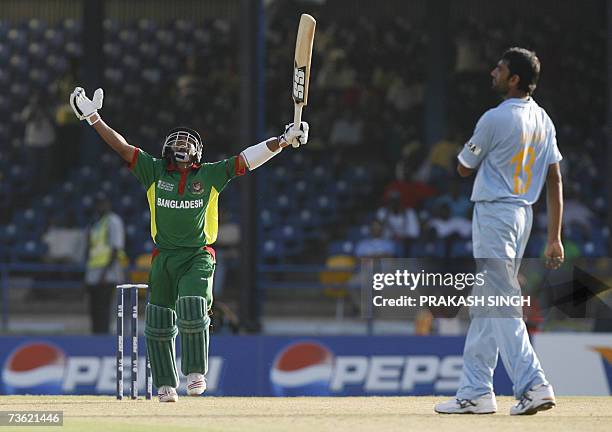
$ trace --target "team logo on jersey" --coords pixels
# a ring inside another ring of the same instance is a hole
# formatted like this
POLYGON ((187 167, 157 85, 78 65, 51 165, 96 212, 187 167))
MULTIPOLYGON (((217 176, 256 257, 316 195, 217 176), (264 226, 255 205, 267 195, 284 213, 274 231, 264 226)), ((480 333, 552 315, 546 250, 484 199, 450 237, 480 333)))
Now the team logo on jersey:
POLYGON ((195 182, 192 182, 189 188, 190 192, 197 195, 202 194, 204 191, 202 183, 198 181, 193 181, 195 182))
POLYGON ((472 153, 477 156, 480 154, 482 149, 475 144, 471 142, 468 142, 467 144, 468 150, 472 153))
POLYGON ((161 191, 162 190, 170 192, 173 192, 174 188, 174 184, 166 182, 162 180, 159 180, 158 183, 158 187, 161 191))

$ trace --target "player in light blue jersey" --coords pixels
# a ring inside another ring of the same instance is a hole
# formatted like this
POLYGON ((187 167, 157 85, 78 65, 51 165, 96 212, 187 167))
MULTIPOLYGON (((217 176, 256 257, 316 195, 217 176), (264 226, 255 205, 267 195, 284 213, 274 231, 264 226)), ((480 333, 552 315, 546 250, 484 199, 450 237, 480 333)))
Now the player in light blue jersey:
MULTIPOLYGON (((547 187, 548 241, 545 253, 548 267, 558 268, 564 260, 564 252, 561 240, 561 228, 563 201, 559 163, 562 158, 557 146, 554 125, 546 113, 532 98, 540 73, 540 63, 535 53, 521 48, 511 48, 504 53, 492 72, 492 86, 504 99, 501 104, 485 113, 478 122, 473 135, 459 155, 458 173, 465 178, 477 170, 471 200, 475 202, 473 217, 473 252, 479 266, 488 268, 487 281, 477 294, 490 295, 520 295, 520 286, 517 279, 520 262, 530 235, 532 223, 532 205, 538 198, 545 183, 547 187)), ((546 379, 538 358, 531 345, 521 313, 496 315, 471 310, 471 321, 465 344, 463 374, 456 398, 436 405, 435 410, 440 413, 494 413, 497 409, 493 387, 493 374, 499 354, 513 383, 513 391, 518 402, 510 411, 511 415, 530 414, 552 408, 556 403, 552 387, 546 379)))

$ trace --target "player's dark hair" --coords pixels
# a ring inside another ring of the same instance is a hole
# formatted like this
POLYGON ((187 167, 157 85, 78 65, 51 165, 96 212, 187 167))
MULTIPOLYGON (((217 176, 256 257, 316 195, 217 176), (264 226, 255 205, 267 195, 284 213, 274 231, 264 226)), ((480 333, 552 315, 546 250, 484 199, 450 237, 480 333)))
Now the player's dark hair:
POLYGON ((506 63, 510 72, 510 76, 515 75, 519 76, 518 88, 530 95, 535 91, 539 79, 540 71, 540 62, 535 52, 523 48, 513 47, 508 49, 503 53, 502 58, 506 63))

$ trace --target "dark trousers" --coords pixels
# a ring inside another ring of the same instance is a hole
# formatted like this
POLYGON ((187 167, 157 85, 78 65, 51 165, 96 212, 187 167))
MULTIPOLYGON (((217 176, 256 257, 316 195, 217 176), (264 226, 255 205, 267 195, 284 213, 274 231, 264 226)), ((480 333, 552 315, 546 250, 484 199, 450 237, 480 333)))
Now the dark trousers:
POLYGON ((114 284, 103 283, 93 285, 88 285, 89 297, 89 307, 92 331, 95 334, 109 334, 110 314, 110 309, 114 291, 114 284))

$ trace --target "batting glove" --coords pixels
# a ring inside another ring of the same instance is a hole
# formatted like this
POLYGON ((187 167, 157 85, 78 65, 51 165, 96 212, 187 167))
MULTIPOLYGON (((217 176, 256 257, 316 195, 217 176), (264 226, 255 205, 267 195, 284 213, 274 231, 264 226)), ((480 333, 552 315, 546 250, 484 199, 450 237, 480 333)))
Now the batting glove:
POLYGON ((70 96, 70 103, 76 116, 80 120, 87 120, 91 126, 99 120, 99 116, 96 116, 95 120, 91 120, 97 112, 97 110, 102 108, 104 94, 102 89, 98 88, 94 93, 93 99, 91 100, 86 96, 84 88, 76 87, 70 96))
POLYGON ((295 148, 297 148, 301 145, 305 145, 308 142, 309 126, 307 122, 301 121, 299 127, 300 128, 295 128, 293 123, 286 125, 282 138, 284 140, 295 148))

